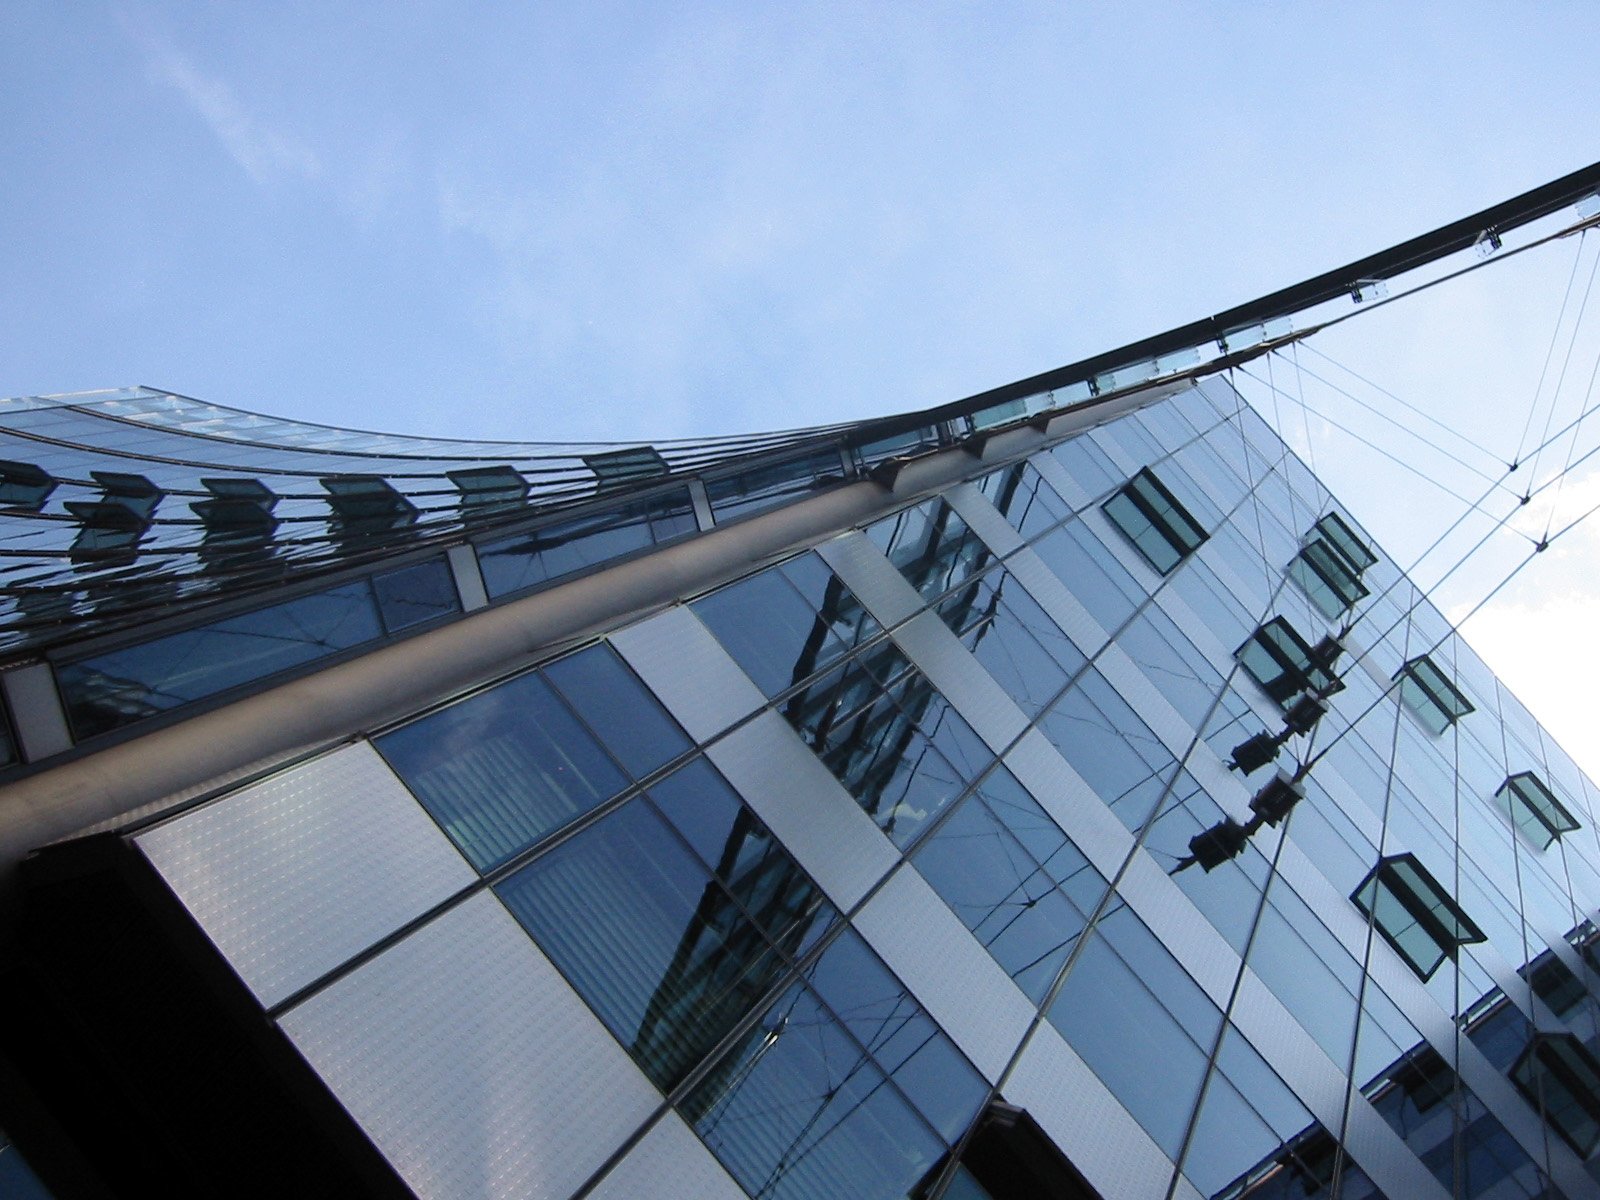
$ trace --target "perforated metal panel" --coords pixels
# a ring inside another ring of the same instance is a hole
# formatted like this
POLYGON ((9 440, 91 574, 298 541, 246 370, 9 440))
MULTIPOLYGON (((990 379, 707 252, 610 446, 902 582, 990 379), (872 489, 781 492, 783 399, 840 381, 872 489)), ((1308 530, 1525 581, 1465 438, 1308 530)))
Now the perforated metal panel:
POLYGON ((1144 1200, 1165 1195, 1173 1172, 1173 1163, 1060 1035, 1044 1024, 1033 1035, 1003 1093, 1006 1101, 1026 1109, 1105 1200, 1144 1200))
POLYGON ((368 743, 362 741, 243 788, 136 836, 136 844, 265 1007, 279 1002, 475 880, 477 876, 368 743))
POLYGON ((612 635, 610 641, 691 736, 704 743, 765 703, 765 698, 708 629, 685 607, 675 606, 612 635))
POLYGON ((280 1024, 292 1041, 406 1182, 424 1200, 566 1200, 656 1109, 663 1099, 492 894, 479 893, 283 1015, 280 1024))
POLYGON ((862 533, 855 532, 829 541, 819 548, 819 554, 874 617, 887 628, 923 610, 925 602, 898 571, 889 563, 877 546, 862 533))
POLYGON ((678 1198, 685 1200, 747 1200, 746 1195, 676 1113, 669 1111, 587 1196, 586 1200, 644 1200, 651 1197, 678 1198))
POLYGON ((908 866, 898 870, 857 916, 853 924, 985 1077, 995 1083, 1025 1034, 1036 1009, 917 872, 908 866))
POLYGON ((891 843, 782 718, 768 711, 708 748, 707 756, 837 906, 848 910, 899 860, 891 843))
POLYGON ((980 737, 997 753, 1002 751, 1027 728, 1027 719, 1018 706, 934 612, 924 612, 893 631, 893 637, 902 650, 933 683, 980 737))

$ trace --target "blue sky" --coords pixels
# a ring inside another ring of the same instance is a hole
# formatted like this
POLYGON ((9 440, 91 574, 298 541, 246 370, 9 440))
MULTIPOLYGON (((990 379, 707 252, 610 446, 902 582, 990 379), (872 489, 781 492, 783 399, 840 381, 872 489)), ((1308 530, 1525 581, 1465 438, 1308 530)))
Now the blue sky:
MULTIPOLYGON (((1593 6, 1581 4, 1316 5, 810 4, 118 3, 7 0, 0 13, 0 396, 144 383, 275 415, 415 433, 546 439, 667 437, 799 425, 925 406, 980 391, 1244 301, 1593 162, 1593 6)), ((1385 320, 1356 321, 1326 351, 1485 441, 1516 441, 1572 259, 1552 256, 1385 320)), ((1422 484, 1399 505, 1384 466, 1320 425, 1309 445, 1345 500, 1403 560, 1455 512, 1422 484)), ((1600 613, 1586 550, 1532 590, 1508 595, 1507 631, 1569 598, 1574 631, 1600 613)), ((1499 670, 1531 657, 1485 626, 1479 642, 1499 670)), ((1488 575, 1444 598, 1462 605, 1489 586, 1488 575)))

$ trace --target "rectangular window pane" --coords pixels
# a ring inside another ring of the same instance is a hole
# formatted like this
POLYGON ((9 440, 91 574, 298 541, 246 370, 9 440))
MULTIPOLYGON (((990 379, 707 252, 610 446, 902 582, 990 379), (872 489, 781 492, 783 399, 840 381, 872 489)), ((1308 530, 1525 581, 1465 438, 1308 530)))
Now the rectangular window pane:
POLYGON ((83 660, 57 666, 57 678, 77 738, 89 737, 365 643, 382 636, 369 582, 362 580, 83 660))
POLYGON ((452 574, 443 560, 433 560, 373 576, 373 585, 384 626, 388 632, 393 633, 459 611, 459 602, 452 574))
POLYGON ((488 595, 498 597, 533 588, 584 569, 692 533, 697 528, 687 490, 630 503, 605 512, 590 513, 535 530, 484 543, 478 547, 479 563, 488 595))
POLYGON ((528 673, 424 717, 375 740, 375 746, 478 870, 494 867, 623 789, 627 778, 538 673, 528 673))

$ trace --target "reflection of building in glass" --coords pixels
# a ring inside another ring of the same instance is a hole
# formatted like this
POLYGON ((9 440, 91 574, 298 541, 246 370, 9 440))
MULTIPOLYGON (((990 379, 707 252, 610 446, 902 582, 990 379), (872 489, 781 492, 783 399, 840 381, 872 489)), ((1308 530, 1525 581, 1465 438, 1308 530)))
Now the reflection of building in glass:
MULTIPOLYGON (((561 447, 431 441, 296 425, 143 390, 11 402, 0 479, 12 573, 0 600, 0 826, 7 942, 0 960, 0 1193, 76 1195, 819 1198, 1580 1197, 1600 1193, 1600 853, 1593 787, 1233 388, 1220 368, 1271 343, 1257 307, 1172 345, 1072 368, 940 410, 860 425, 664 446, 561 447)), ((1349 301, 1312 287, 1295 306, 1349 301)))

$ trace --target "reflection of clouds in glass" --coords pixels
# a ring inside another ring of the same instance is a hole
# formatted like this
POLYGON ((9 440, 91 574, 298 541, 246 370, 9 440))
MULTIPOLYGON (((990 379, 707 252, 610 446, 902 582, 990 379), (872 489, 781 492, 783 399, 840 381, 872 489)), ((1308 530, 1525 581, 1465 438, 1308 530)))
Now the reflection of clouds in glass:
POLYGON ((1492 603, 1473 616, 1461 630, 1464 637, 1517 696, 1535 705, 1535 715, 1590 775, 1600 772, 1600 754, 1594 750, 1592 732, 1600 723, 1600 703, 1596 700, 1594 680, 1600 677, 1600 642, 1593 634, 1600 622, 1600 593, 1573 588, 1523 602, 1492 603))

